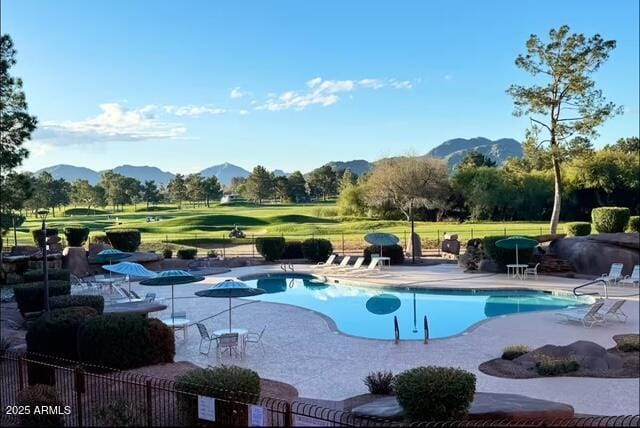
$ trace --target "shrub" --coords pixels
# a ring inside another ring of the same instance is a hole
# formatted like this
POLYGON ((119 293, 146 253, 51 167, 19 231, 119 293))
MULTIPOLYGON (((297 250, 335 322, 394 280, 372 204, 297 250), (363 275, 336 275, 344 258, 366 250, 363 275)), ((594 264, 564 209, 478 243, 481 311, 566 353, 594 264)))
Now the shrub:
POLYGON ((333 251, 332 243, 329 240, 320 238, 312 238, 310 239, 306 239, 302 244, 302 250, 304 258, 310 261, 315 262, 322 262, 326 261, 329 256, 333 251))
POLYGON ((636 352, 640 351, 640 336, 636 335, 628 335, 618 340, 617 345, 617 349, 622 352, 636 352))
MULTIPOLYGON (((35 228, 30 231, 32 235, 33 241, 39 248, 43 246, 42 233, 42 232, 41 228, 35 228)), ((47 227, 46 232, 46 236, 49 237, 54 236, 58 234, 58 229, 56 228, 51 227, 47 227)))
POLYGON ((536 363, 536 369, 538 373, 543 376, 556 376, 569 373, 574 372, 578 370, 580 366, 578 362, 574 360, 564 359, 556 359, 544 356, 541 360, 536 363))
POLYGON ((90 242, 96 244, 109 244, 109 240, 106 233, 102 232, 94 232, 90 234, 90 242))
POLYGON ((467 414, 475 393, 476 383, 475 375, 460 369, 430 366, 411 369, 401 373, 395 377, 393 386, 399 403, 409 418, 421 421, 431 420, 436 421, 442 421, 463 419, 467 414))
POLYGON ((282 237, 260 237, 255 239, 255 243, 257 251, 263 256, 265 260, 269 261, 273 261, 278 260, 282 257, 284 251, 285 243, 285 239, 282 237))
POLYGON ((593 227, 600 233, 616 233, 624 231, 630 219, 630 211, 628 208, 620 207, 601 207, 599 208, 594 208, 591 213, 593 227))
POLYGON ((183 248, 179 248, 176 252, 176 254, 177 258, 185 260, 194 260, 197 254, 197 248, 189 247, 185 247, 183 248))
MULTIPOLYGON (((404 262, 404 253, 403 248, 399 245, 394 245, 390 246, 382 246, 382 257, 390 257, 390 264, 394 265, 403 264, 404 262)), ((364 263, 366 264, 370 263, 372 254, 380 254, 381 247, 372 245, 365 248, 363 254, 365 258, 364 263)))
POLYGON ((282 256, 283 259, 300 259, 304 258, 303 252, 302 241, 289 241, 285 243, 284 248, 282 256))
MULTIPOLYGON (((483 249, 486 255, 495 261, 501 269, 505 269, 507 264, 512 264, 516 262, 516 252, 512 249, 505 249, 497 246, 495 242, 508 237, 506 236, 485 236, 482 240, 483 249)), ((529 263, 533 257, 533 249, 519 249, 518 254, 518 259, 519 263, 524 264, 529 263)), ((534 237, 530 237, 524 236, 531 239, 535 239, 534 237)))
POLYGON ((512 360, 521 356, 531 351, 531 349, 526 345, 510 345, 503 349, 501 358, 505 360, 512 360))
POLYGON ((134 403, 126 399, 118 398, 107 403, 107 404, 95 408, 95 416, 99 426, 113 427, 144 426, 146 422, 143 418, 144 410, 134 403))
POLYGON ((379 371, 375 372, 370 372, 363 380, 369 391, 372 394, 390 395, 393 391, 393 383, 394 377, 391 371, 379 371))
POLYGON ((107 237, 112 246, 117 249, 124 252, 135 252, 139 247, 141 240, 141 235, 138 229, 110 229, 106 231, 107 237))
POLYGON ((567 236, 588 236, 591 232, 591 223, 585 222, 571 222, 563 224, 564 231, 567 236))
POLYGON ((60 406, 61 409, 64 409, 63 403, 54 387, 47 385, 32 385, 18 393, 16 405, 21 406, 27 406, 31 411, 27 414, 22 414, 19 416, 20 420, 20 426, 27 427, 60 427, 64 426, 63 416, 59 414, 43 413, 35 413, 34 410, 36 407, 47 406, 60 406))
POLYGON ((60 295, 49 298, 50 309, 59 309, 71 307, 89 307, 94 309, 98 314, 102 314, 104 310, 104 297, 100 295, 60 295))
MULTIPOLYGON (((42 282, 16 284, 13 289, 16 302, 20 311, 23 316, 27 313, 32 312, 38 312, 43 310, 44 302, 44 286, 42 282)), ((53 296, 66 295, 70 294, 70 283, 65 281, 49 281, 49 297, 53 296)))
POLYGON ((628 223, 627 230, 629 232, 640 232, 640 216, 630 216, 628 223))
MULTIPOLYGON (((58 269, 50 268, 47 273, 48 281, 63 281, 70 282, 70 271, 65 269, 58 269)), ((44 280, 44 271, 40 269, 24 271, 23 278, 23 282, 35 282, 44 280)))
POLYGON ((88 319, 94 318, 99 315, 95 309, 87 307, 68 307, 60 309, 54 309, 46 312, 30 325, 26 335, 27 351, 31 353, 35 353, 63 358, 71 360, 78 360, 77 345, 77 334, 79 326, 88 319))
POLYGON ((66 226, 63 230, 69 246, 83 246, 88 239, 89 235, 89 228, 84 226, 66 226))
POLYGON ((167 259, 171 259, 173 255, 173 250, 172 252, 171 248, 164 248, 162 251, 163 258, 167 259))
POLYGON ((172 362, 175 354, 175 344, 173 330, 157 319, 144 318, 138 315, 113 315, 97 316, 81 325, 78 331, 78 352, 80 360, 87 363, 119 369, 130 369, 159 363, 172 362))

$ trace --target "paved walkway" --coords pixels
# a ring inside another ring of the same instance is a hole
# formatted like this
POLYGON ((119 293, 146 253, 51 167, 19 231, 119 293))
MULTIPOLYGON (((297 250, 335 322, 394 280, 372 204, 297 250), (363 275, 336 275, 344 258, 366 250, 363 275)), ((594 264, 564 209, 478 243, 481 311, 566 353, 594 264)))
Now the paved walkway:
MULTIPOLYGON (((460 367, 476 374, 478 391, 514 393, 571 404, 578 413, 605 415, 640 414, 639 396, 640 384, 639 379, 551 378, 512 380, 488 376, 478 371, 478 364, 500 355, 502 348, 508 345, 522 343, 535 347, 550 343, 564 345, 579 340, 593 341, 607 347, 613 347, 612 335, 639 332, 639 307, 637 296, 623 306, 630 318, 626 324, 612 324, 591 329, 559 322, 552 312, 528 313, 499 317, 480 323, 463 335, 431 341, 427 346, 417 341, 406 341, 396 345, 391 341, 366 339, 347 336, 333 330, 325 317, 306 309, 283 304, 261 302, 249 304, 233 311, 233 324, 259 332, 265 324, 268 328, 264 336, 265 356, 258 347, 248 349, 248 355, 243 361, 226 358, 221 362, 252 368, 264 377, 290 383, 298 389, 301 396, 316 399, 341 400, 367 391, 362 380, 371 370, 389 369, 396 373, 422 364, 460 367)), ((504 275, 465 274, 454 265, 438 265, 429 267, 393 267, 380 279, 357 279, 358 283, 375 282, 378 286, 406 284, 433 287, 519 287, 568 290, 585 281, 542 276, 536 281, 522 281, 509 279, 504 275)), ((190 320, 198 320, 227 309, 227 299, 206 299, 191 297, 195 291, 206 288, 226 278, 267 271, 279 272, 279 266, 261 266, 235 269, 228 274, 208 277, 201 283, 176 286, 176 310, 186 310, 190 320)), ((176 361, 188 360, 202 366, 216 363, 214 351, 207 357, 198 353, 199 337, 196 329, 191 327, 186 342, 178 333, 176 361)), ((204 322, 211 330, 227 327, 226 315, 204 322)), ((170 287, 154 287, 159 297, 170 297, 170 287)), ((136 291, 145 292, 150 288, 135 284, 136 291)), ((308 271, 308 266, 296 266, 296 272, 308 271)), ((243 303, 238 299, 234 299, 233 305, 243 303)), ((617 288, 611 294, 621 294, 617 288)))

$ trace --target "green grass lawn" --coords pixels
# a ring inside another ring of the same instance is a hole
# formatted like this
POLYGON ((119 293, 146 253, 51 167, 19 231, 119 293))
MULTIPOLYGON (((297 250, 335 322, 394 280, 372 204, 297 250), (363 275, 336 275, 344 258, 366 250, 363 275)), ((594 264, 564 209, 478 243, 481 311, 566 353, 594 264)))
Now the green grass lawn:
MULTIPOLYGON (((335 243, 344 240, 351 245, 361 244, 364 235, 373 232, 387 232, 396 234, 403 243, 410 233, 410 224, 405 221, 391 221, 360 218, 343 218, 335 216, 335 205, 331 203, 316 203, 310 204, 254 205, 249 204, 229 205, 216 205, 209 208, 190 208, 185 205, 180 210, 176 207, 155 207, 147 212, 144 206, 126 207, 123 212, 110 213, 98 210, 96 214, 86 214, 86 210, 70 208, 65 212, 73 214, 48 218, 48 225, 62 229, 65 225, 82 224, 90 228, 92 232, 101 232, 110 227, 136 228, 142 232, 143 243, 153 243, 167 241, 187 245, 197 245, 203 243, 229 242, 228 233, 236 223, 249 237, 268 236, 283 236, 289 239, 305 239, 313 236, 331 239, 335 243), (146 222, 148 216, 158 217, 160 221, 146 222)), ((458 234, 461 240, 492 235, 514 234, 535 235, 546 233, 548 226, 546 222, 490 222, 474 223, 416 222, 416 231, 424 240, 435 241, 446 232, 458 234)), ((36 218, 29 218, 18 232, 18 241, 22 244, 32 244, 29 229, 39 227, 40 221, 36 218)), ((5 237, 12 246, 12 232, 5 237)), ((250 243, 250 240, 235 240, 234 243, 250 243)))

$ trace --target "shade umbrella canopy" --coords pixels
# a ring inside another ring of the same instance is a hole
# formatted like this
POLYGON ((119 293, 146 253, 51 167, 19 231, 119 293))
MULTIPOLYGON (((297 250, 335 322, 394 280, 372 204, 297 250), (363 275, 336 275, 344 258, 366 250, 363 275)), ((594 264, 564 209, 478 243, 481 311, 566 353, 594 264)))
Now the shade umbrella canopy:
POLYGON ((233 280, 226 280, 208 289, 198 291, 194 294, 200 297, 221 298, 229 298, 229 330, 231 333, 231 298, 235 298, 255 296, 263 294, 267 291, 263 289, 250 287, 244 282, 233 280))
POLYGON ((382 257, 382 247, 386 246, 390 246, 398 244, 399 238, 393 234, 385 233, 372 233, 365 235, 364 240, 368 243, 373 245, 380 246, 380 257, 382 257))
POLYGON ((96 255, 89 258, 89 261, 93 263, 105 263, 114 261, 121 260, 130 256, 131 254, 116 249, 110 248, 111 249, 102 250, 96 255))
POLYGON ((103 268, 106 270, 124 275, 131 277, 146 278, 153 278, 157 276, 157 273, 153 271, 147 269, 142 265, 138 263, 130 262, 121 262, 114 265, 106 266, 103 268))
POLYGON ((205 277, 199 276, 195 276, 183 270, 167 270, 159 273, 154 277, 141 281, 140 284, 147 286, 171 286, 172 312, 172 324, 174 324, 175 317, 174 316, 174 285, 188 284, 203 281, 205 277))
POLYGON ((506 249, 514 249, 516 252, 516 264, 520 264, 519 263, 518 259, 519 257, 518 253, 519 249, 528 249, 536 247, 539 244, 538 241, 529 238, 518 236, 511 236, 511 237, 496 241, 496 246, 506 249))

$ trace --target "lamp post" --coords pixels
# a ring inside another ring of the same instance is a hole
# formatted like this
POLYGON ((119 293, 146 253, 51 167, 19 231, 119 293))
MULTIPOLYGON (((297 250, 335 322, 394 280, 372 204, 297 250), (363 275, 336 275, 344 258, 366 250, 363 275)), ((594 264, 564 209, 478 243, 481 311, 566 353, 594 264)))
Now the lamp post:
POLYGON ((415 264, 415 249, 414 232, 415 228, 413 210, 413 197, 410 201, 410 209, 411 229, 411 235, 410 240, 411 238, 412 258, 412 264, 415 264))
POLYGON ((37 211, 37 216, 42 219, 42 234, 43 242, 42 246, 43 262, 43 277, 44 299, 44 310, 49 312, 49 297, 48 274, 47 251, 47 241, 46 222, 46 218, 49 212, 49 211, 45 209, 41 209, 37 211))

